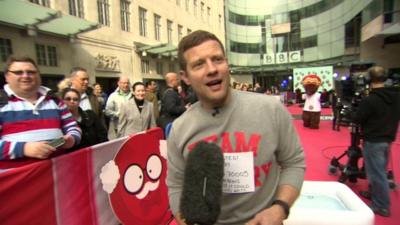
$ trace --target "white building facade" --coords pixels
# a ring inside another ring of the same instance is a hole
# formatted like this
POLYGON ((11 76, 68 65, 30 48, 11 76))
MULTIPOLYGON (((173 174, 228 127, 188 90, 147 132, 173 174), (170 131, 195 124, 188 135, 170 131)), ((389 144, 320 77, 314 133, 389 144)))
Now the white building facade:
POLYGON ((272 85, 279 85, 281 81, 291 76, 294 68, 326 66, 333 66, 336 73, 340 75, 347 75, 357 68, 362 69, 373 64, 379 64, 389 69, 396 70, 400 69, 400 64, 395 62, 396 54, 400 49, 399 27, 400 15, 399 11, 400 2, 392 0, 309 0, 225 0, 226 30, 228 56, 234 78, 239 81, 251 83, 259 82, 267 86, 272 85))
POLYGON ((215 34, 223 41, 225 40, 224 23, 224 2, 207 0, 67 0, 1 0, 0 5, 0 66, 4 67, 5 59, 12 54, 31 56, 38 62, 43 79, 44 84, 54 88, 57 82, 67 75, 72 67, 79 66, 87 69, 90 76, 90 83, 100 82, 106 90, 111 91, 114 87, 117 79, 121 74, 129 76, 131 81, 162 80, 165 73, 179 70, 176 55, 176 48, 180 39, 187 34, 198 29, 207 30, 215 34), (18 21, 25 17, 30 19, 25 21, 18 21))

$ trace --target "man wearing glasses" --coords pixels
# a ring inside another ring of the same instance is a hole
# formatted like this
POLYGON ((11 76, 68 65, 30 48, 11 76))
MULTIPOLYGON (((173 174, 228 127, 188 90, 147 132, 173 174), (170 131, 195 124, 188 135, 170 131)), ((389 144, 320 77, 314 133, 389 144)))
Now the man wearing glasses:
POLYGON ((65 105, 62 101, 57 101, 54 96, 49 95, 49 89, 41 85, 41 77, 37 66, 34 60, 28 57, 11 57, 7 60, 5 72, 5 79, 7 83, 4 87, 4 91, 7 96, 7 100, 0 109, 0 161, 22 158, 30 158, 45 159, 55 152, 57 148, 64 149, 68 149, 79 143, 81 138, 81 130, 65 105))

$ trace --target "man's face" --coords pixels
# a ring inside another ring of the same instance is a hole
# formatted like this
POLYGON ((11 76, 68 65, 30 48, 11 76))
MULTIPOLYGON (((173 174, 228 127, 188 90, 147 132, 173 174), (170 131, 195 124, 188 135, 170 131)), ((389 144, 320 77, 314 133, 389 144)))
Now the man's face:
POLYGON ((174 88, 177 88, 179 86, 180 82, 180 80, 177 74, 174 74, 170 75, 169 81, 169 85, 174 88))
POLYGON ((32 64, 28 62, 13 62, 9 67, 6 73, 5 78, 11 89, 18 95, 23 95, 23 96, 36 94, 38 89, 41 84, 41 78, 38 69, 32 64))
POLYGON ((71 81, 72 83, 72 87, 77 90, 81 93, 85 92, 87 90, 89 83, 89 77, 87 73, 88 72, 82 71, 77 71, 75 76, 73 76, 71 81))
POLYGON ((230 79, 229 69, 227 60, 218 42, 213 40, 208 40, 199 45, 185 51, 183 55, 187 63, 186 71, 181 71, 182 77, 186 84, 191 85, 196 94, 204 107, 211 108, 221 106, 225 103, 229 95, 230 87, 229 89, 230 79))
POLYGON ((120 90, 126 93, 128 93, 130 90, 130 83, 128 79, 126 78, 121 78, 118 82, 118 86, 120 90))

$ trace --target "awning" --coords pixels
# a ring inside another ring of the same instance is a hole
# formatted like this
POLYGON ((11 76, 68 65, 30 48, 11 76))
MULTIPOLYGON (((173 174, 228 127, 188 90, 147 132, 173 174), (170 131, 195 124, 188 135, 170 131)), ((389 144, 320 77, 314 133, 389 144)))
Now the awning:
POLYGON ((26 1, 22 0, 0 0, 0 23, 10 26, 27 29, 29 35, 35 35, 36 32, 44 32, 62 36, 71 37, 83 32, 99 28, 98 27, 98 23, 88 21, 78 17, 63 14, 59 11, 26 1))
POLYGON ((142 54, 142 56, 147 56, 147 54, 148 54, 160 57, 164 56, 167 57, 176 57, 177 55, 177 47, 173 45, 169 44, 168 44, 148 45, 140 42, 134 42, 135 47, 136 45, 136 50, 137 52, 142 54))

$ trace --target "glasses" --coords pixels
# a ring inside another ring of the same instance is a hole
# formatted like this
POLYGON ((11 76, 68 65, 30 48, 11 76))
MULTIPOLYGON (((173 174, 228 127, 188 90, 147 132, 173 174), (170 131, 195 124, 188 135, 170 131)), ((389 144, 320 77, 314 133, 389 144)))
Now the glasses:
POLYGON ((25 70, 27 71, 22 70, 18 70, 12 71, 13 70, 8 70, 8 72, 10 72, 16 75, 21 76, 21 75, 26 74, 30 76, 36 75, 38 72, 39 71, 33 70, 25 70))
POLYGON ((77 98, 66 97, 65 99, 64 97, 64 101, 72 101, 77 102, 80 100, 77 98))

